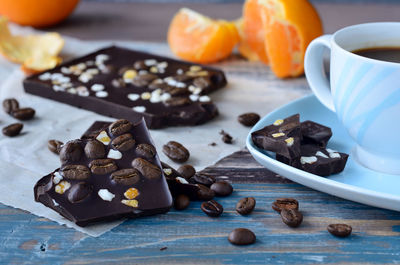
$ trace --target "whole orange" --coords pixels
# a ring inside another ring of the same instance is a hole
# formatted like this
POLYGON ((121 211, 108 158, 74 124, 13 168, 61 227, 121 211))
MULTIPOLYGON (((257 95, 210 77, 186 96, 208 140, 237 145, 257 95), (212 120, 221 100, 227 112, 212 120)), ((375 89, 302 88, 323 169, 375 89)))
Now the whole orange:
POLYGON ((37 27, 45 27, 54 25, 64 20, 75 8, 79 1, 80 0, 0 0, 0 14, 9 18, 9 20, 22 25, 37 27))

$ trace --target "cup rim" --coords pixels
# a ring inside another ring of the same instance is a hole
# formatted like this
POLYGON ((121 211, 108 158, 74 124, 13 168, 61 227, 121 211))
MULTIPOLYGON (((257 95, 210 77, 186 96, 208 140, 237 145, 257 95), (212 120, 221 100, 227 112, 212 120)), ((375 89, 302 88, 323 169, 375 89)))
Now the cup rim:
MULTIPOLYGON (((362 27, 368 27, 374 25, 380 25, 382 26, 390 24, 393 25, 398 25, 400 28, 400 22, 372 22, 368 23, 365 23, 357 24, 345 27, 340 29, 333 34, 331 43, 337 48, 344 52, 348 55, 365 61, 367 62, 376 63, 394 66, 400 66, 400 63, 386 61, 375 59, 370 58, 359 55, 345 49, 338 44, 336 40, 336 37, 346 31, 352 29, 362 27)), ((400 43, 398 47, 400 48, 400 43)))

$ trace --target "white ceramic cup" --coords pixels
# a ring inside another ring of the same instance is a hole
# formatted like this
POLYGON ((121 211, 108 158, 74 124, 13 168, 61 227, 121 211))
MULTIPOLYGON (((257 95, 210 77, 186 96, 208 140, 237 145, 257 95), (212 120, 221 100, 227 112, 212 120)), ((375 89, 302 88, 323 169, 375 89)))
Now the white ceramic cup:
POLYGON ((354 159, 370 169, 387 173, 400 175, 400 63, 387 62, 364 57, 350 52, 360 49, 378 47, 400 47, 400 23, 392 22, 382 22, 356 25, 344 28, 331 35, 324 35, 312 41, 307 49, 305 57, 305 72, 309 85, 316 96, 326 107, 335 112, 342 123, 356 143, 353 155, 354 159), (330 49, 330 79, 326 76, 323 66, 323 56, 326 49, 330 49))

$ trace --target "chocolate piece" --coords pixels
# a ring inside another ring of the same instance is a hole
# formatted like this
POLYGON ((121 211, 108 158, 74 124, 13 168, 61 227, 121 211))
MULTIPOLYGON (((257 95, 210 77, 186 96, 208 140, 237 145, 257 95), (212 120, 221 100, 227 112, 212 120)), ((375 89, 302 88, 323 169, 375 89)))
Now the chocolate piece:
POLYGON ((196 66, 190 63, 117 47, 109 47, 65 63, 51 70, 28 77, 24 81, 24 88, 26 92, 92 111, 104 115, 137 122, 144 118, 149 128, 155 129, 169 126, 194 125, 205 123, 218 115, 218 109, 205 94, 212 92, 225 86, 226 80, 223 72, 212 68, 196 66), (190 78, 175 80, 177 72, 190 78), (179 94, 179 100, 174 99, 179 94))
POLYGON ((223 130, 221 130, 220 133, 222 136, 222 138, 221 138, 224 143, 228 144, 232 144, 233 142, 233 137, 229 134, 227 133, 223 130))
POLYGON ((260 115, 256 113, 251 112, 249 113, 245 113, 238 116, 238 122, 245 126, 250 127, 250 126, 254 126, 260 119, 260 115))
POLYGON ((331 137, 332 136, 332 132, 330 128, 322 125, 318 123, 311 121, 305 121, 301 123, 301 131, 303 138, 302 143, 305 144, 316 144, 321 146, 322 147, 326 147, 327 143, 331 137))
POLYGON ((341 172, 344 168, 348 158, 348 154, 342 153, 326 148, 327 149, 314 145, 301 145, 301 156, 292 160, 277 154, 276 159, 284 163, 303 170, 308 172, 314 174, 321 176, 327 176, 341 172))
MULTIPOLYGON (((111 135, 108 130, 109 123, 102 123, 95 134, 88 132, 91 136, 87 138, 68 142, 61 150, 60 156, 62 163, 61 169, 55 171, 39 180, 34 187, 35 200, 56 211, 63 216, 82 227, 95 222, 112 220, 126 217, 130 218, 168 212, 173 203, 166 181, 162 173, 160 162, 156 154, 151 158, 144 159, 140 158, 134 147, 124 151, 118 151, 113 148, 112 141, 121 136, 111 135), (103 145, 104 152, 98 149, 98 143, 103 145)), ((134 137, 137 144, 144 144, 153 145, 144 121, 134 125, 130 125, 129 130, 124 130, 120 133, 128 133, 134 137)))
POLYGON ((280 155, 289 159, 293 159, 300 156, 300 142, 302 138, 301 134, 301 130, 298 113, 283 120, 279 119, 272 124, 252 133, 252 140, 256 146, 265 150, 274 152, 280 155))

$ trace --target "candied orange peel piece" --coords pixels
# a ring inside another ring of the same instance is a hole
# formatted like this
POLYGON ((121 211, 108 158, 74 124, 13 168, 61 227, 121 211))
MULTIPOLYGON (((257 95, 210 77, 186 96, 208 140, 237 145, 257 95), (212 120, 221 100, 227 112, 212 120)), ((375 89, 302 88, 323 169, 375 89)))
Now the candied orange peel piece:
POLYGON ((64 45, 64 41, 58 33, 51 33, 28 35, 26 36, 12 35, 8 27, 8 20, 4 17, 0 17, 0 53, 9 60, 15 63, 21 64, 21 69, 27 73, 37 73, 54 67, 61 63, 62 59, 58 56, 64 45))

